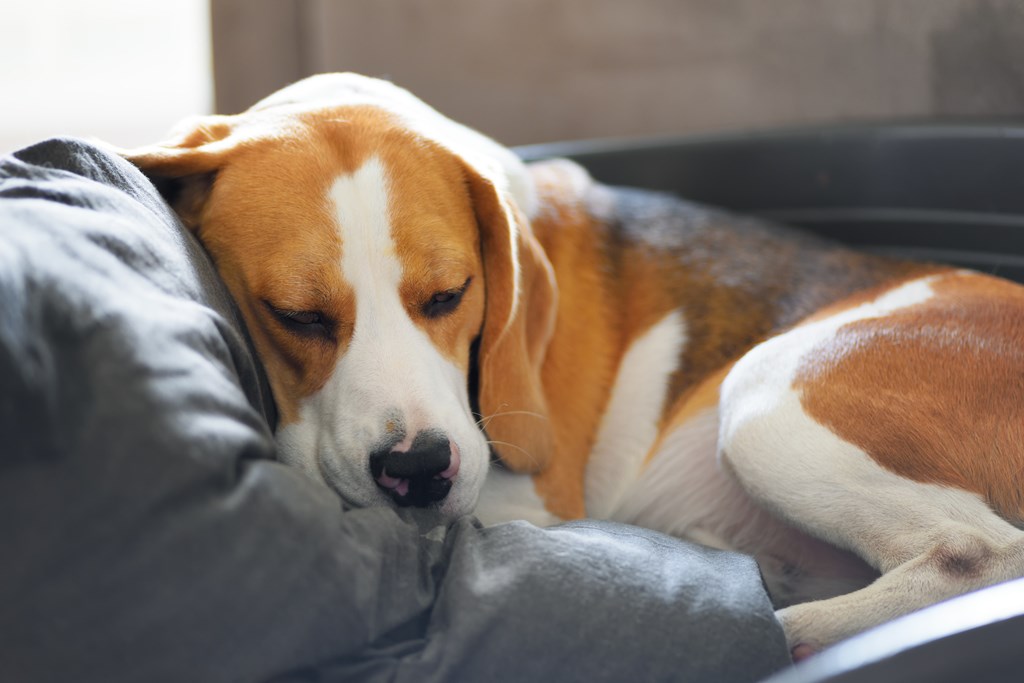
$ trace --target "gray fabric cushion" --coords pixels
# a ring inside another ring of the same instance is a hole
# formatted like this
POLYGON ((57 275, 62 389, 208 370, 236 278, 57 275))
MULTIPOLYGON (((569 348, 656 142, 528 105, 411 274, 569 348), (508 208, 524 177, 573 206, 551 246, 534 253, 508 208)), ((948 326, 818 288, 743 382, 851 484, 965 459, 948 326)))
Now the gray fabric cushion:
POLYGON ((343 511, 334 494, 273 460, 271 401, 235 309, 204 253, 136 168, 83 142, 57 139, 0 160, 0 564, 0 672, 11 681, 430 681, 754 681, 788 663, 785 645, 752 561, 633 528, 588 522, 544 530, 520 523, 481 529, 471 519, 440 527, 430 514, 379 509, 343 511))

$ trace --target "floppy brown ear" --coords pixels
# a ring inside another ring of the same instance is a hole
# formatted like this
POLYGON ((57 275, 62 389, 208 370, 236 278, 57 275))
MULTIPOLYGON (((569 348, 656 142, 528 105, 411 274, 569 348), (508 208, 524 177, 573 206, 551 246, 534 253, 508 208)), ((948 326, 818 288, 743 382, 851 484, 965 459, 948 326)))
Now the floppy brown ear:
POLYGON ((479 404, 486 430, 503 463, 513 471, 531 473, 542 471, 552 457, 555 439, 542 380, 542 365, 554 327, 557 304, 557 290, 552 267, 522 212, 489 181, 470 171, 470 187, 481 232, 481 245, 485 273, 486 305, 479 355, 479 404))
POLYGON ((223 116, 207 116, 184 122, 179 128, 179 133, 166 141, 133 149, 118 149, 118 153, 138 167, 151 179, 189 228, 194 230, 198 228, 200 212, 207 199, 217 170, 222 167, 231 151, 236 147, 236 143, 229 139, 233 128, 233 117, 223 116))

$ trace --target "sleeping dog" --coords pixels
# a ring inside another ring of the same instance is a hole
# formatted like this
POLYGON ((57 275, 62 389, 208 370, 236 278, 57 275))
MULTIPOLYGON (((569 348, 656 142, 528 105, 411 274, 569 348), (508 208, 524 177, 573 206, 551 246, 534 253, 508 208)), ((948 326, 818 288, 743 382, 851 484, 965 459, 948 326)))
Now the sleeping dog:
POLYGON ((660 194, 601 186, 570 161, 558 160, 525 166, 506 148, 446 118, 397 86, 351 73, 309 78, 272 95, 238 116, 210 116, 186 124, 173 139, 124 154, 165 188, 177 211, 210 253, 240 308, 269 377, 280 418, 276 433, 280 457, 333 488, 349 506, 429 505, 452 517, 474 512, 487 522, 520 517, 544 524, 586 515, 638 524, 758 557, 796 658, 889 619, 979 587, 1024 575, 1024 420, 1024 289, 1006 281, 967 271, 870 257, 788 229, 728 215, 660 194))

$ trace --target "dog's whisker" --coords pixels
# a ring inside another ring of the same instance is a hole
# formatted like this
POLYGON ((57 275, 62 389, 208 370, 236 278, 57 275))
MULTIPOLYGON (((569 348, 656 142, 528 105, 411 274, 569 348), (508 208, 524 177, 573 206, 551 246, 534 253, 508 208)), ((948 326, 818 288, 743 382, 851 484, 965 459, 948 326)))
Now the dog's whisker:
POLYGON ((522 452, 533 464, 538 464, 538 459, 525 449, 515 444, 502 441, 492 440, 488 440, 487 443, 491 445, 498 445, 511 447, 522 452))
POLYGON ((513 415, 523 415, 537 418, 543 420, 549 420, 548 416, 536 412, 521 410, 519 411, 507 411, 497 412, 487 416, 481 417, 476 423, 478 427, 485 428, 494 418, 513 415))

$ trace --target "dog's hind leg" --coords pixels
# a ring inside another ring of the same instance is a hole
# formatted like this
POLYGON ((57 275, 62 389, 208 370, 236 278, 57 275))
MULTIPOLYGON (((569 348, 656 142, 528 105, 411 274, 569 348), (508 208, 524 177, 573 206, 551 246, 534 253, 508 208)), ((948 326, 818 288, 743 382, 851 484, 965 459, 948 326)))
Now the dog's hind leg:
POLYGON ((1024 533, 995 513, 980 495, 950 486, 913 481, 879 465, 861 448, 843 439, 808 415, 792 382, 792 356, 815 339, 800 339, 814 331, 795 329, 756 348, 736 366, 722 386, 720 446, 722 460, 752 497, 791 523, 832 544, 855 552, 883 575, 867 587, 839 597, 791 606, 779 612, 795 657, 800 657, 878 624, 954 596, 1024 574, 1024 533))
POLYGON ((794 605, 779 611, 778 616, 785 630, 794 659, 800 660, 828 645, 853 635, 865 629, 949 598, 1006 580, 1024 576, 1024 534, 1013 528, 1001 528, 1001 520, 990 513, 991 519, 979 519, 979 524, 971 525, 950 521, 933 520, 937 526, 925 533, 923 529, 910 540, 918 542, 904 549, 903 556, 910 558, 884 572, 882 576, 866 588, 830 599, 794 605))

